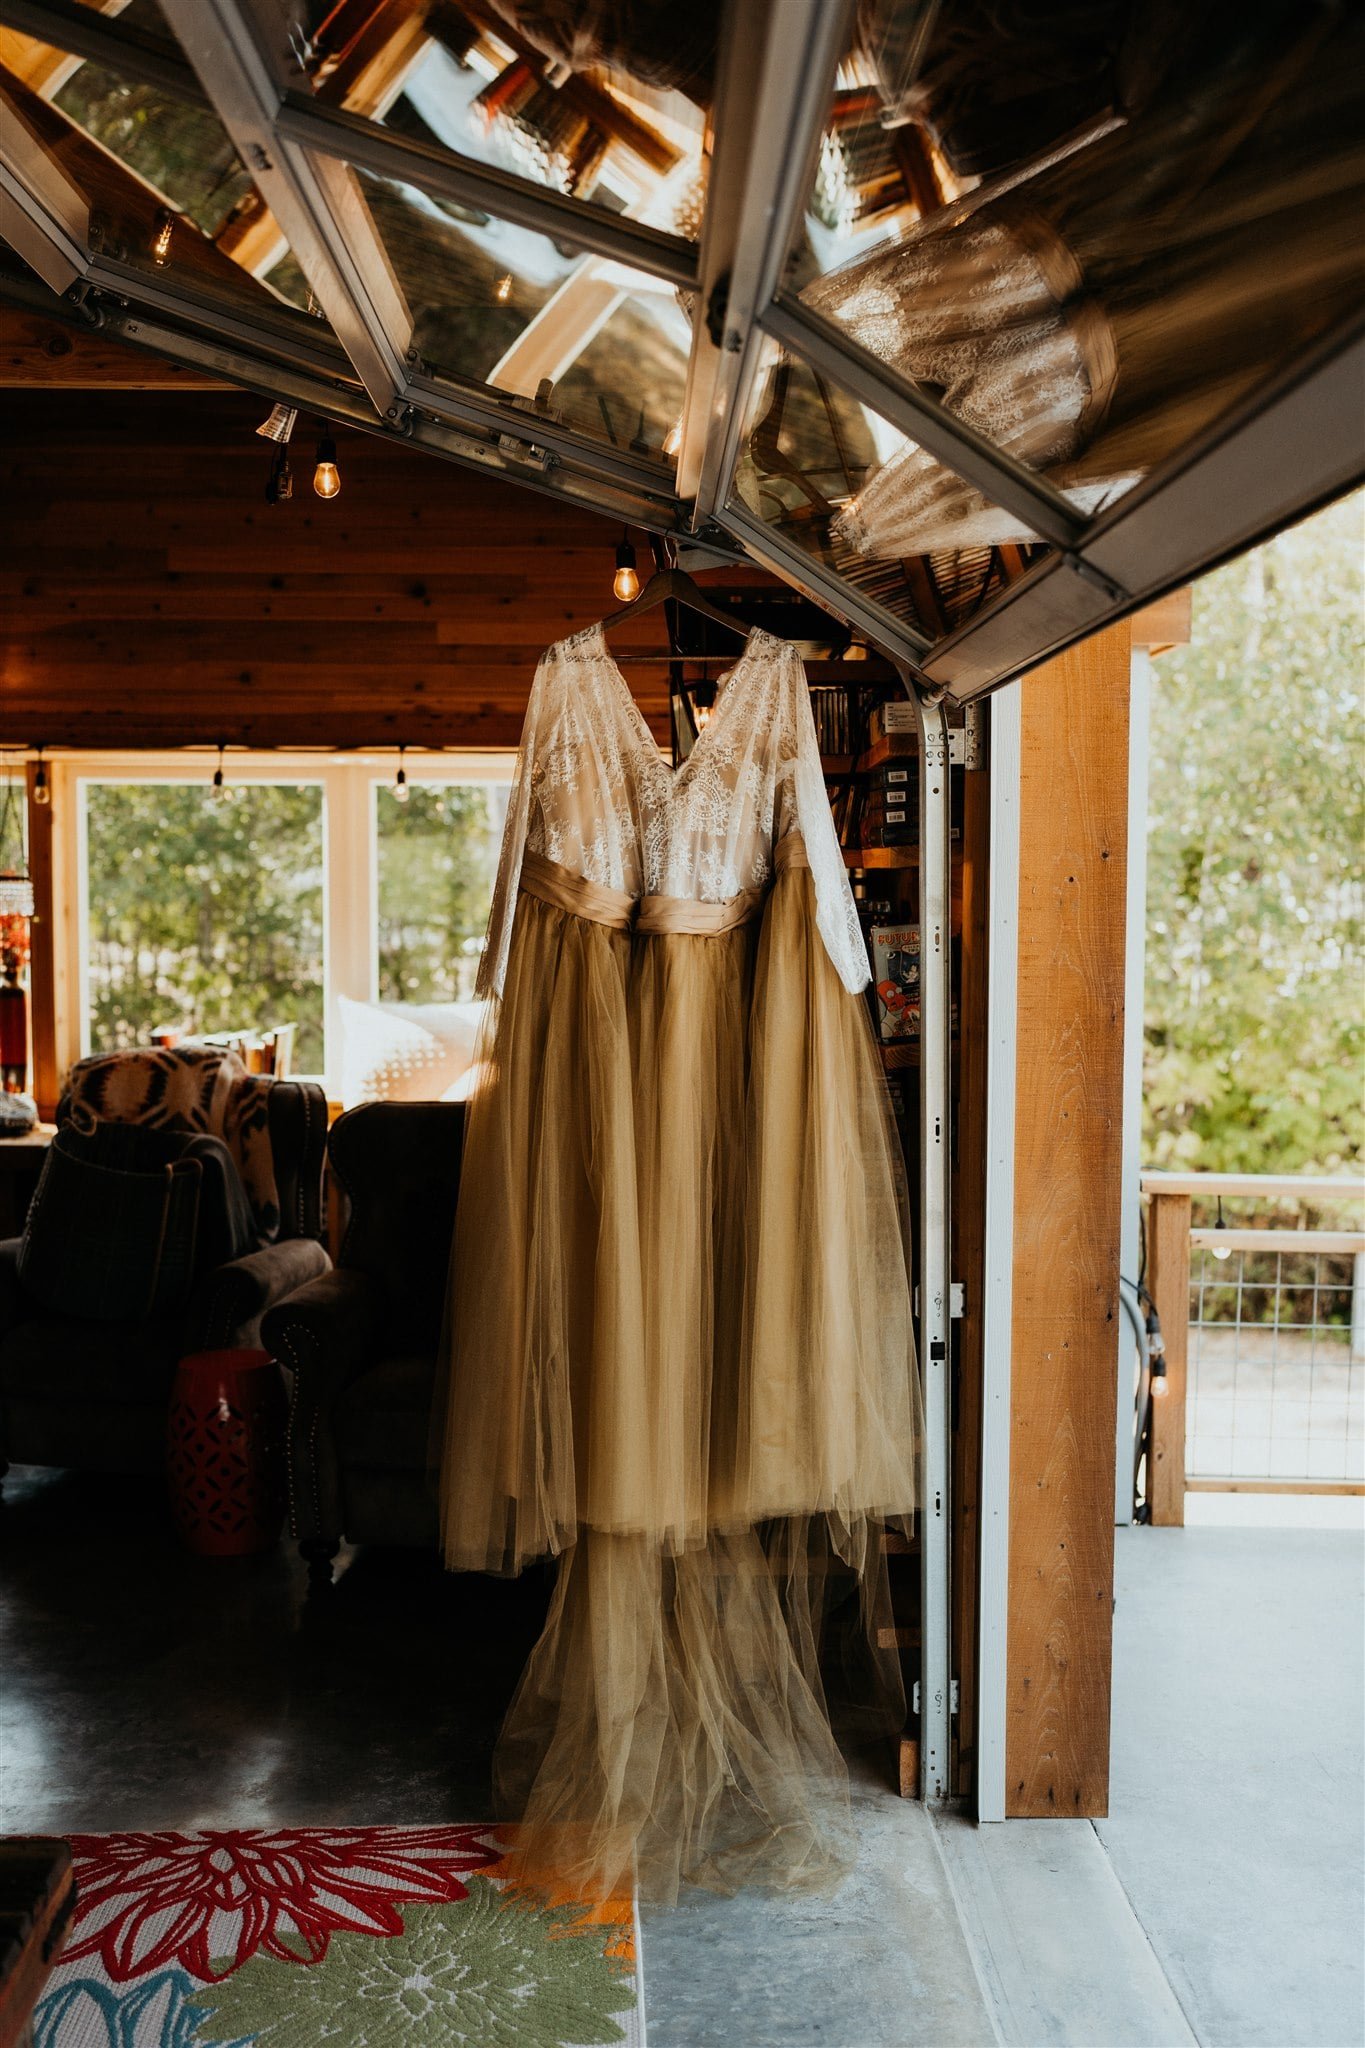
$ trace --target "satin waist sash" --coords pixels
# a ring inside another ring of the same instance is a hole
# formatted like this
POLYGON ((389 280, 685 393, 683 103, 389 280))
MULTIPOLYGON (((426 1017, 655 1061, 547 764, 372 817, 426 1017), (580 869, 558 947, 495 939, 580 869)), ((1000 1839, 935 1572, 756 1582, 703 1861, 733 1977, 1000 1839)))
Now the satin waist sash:
MULTIPOLYGON (((766 893, 765 889, 748 889, 718 904, 677 897, 649 895, 637 900, 624 892, 573 874, 559 864, 528 849, 523 854, 520 878, 521 889, 538 900, 609 928, 651 935, 681 934, 713 937, 737 928, 759 915, 766 893)), ((779 842, 774 852, 777 875, 796 867, 810 867, 805 847, 799 835, 789 835, 779 842)))

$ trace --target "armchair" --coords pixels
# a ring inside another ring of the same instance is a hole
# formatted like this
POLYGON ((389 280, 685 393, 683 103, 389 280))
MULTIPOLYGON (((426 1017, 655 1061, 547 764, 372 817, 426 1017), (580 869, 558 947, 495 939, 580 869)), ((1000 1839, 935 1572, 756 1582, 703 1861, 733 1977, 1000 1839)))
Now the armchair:
POLYGON ((311 1280, 265 1316, 262 1341, 285 1366, 292 1379, 288 1449, 291 1526, 315 1583, 326 1583, 342 1540, 427 1547, 437 1539, 436 1495, 428 1473, 429 1428, 464 1133, 463 1103, 368 1103, 341 1116, 331 1130, 328 1148, 334 1175, 349 1204, 349 1217, 336 1268, 311 1280))
MULTIPOLYGON (((27 1293, 19 1273, 20 1237, 0 1242, 0 1480, 10 1461, 120 1474, 162 1471, 167 1402, 176 1360, 187 1351, 255 1347, 268 1308, 328 1268, 322 1235, 322 1169, 325 1155, 326 1099, 316 1083, 278 1081, 239 1092, 235 1072, 213 1079, 219 1126, 231 1142, 250 1123, 257 1175, 269 1174, 269 1203, 253 1206, 259 1228, 255 1249, 198 1273, 184 1308, 135 1321, 95 1321, 57 1311, 27 1293)), ((176 1086, 208 1087, 199 1070, 212 1063, 195 1048, 167 1068, 168 1054, 135 1052, 87 1064, 96 1084, 81 1097, 82 1068, 73 1069, 74 1093, 111 1121, 158 1123, 162 1129, 204 1129, 208 1120, 166 1108, 176 1086)))

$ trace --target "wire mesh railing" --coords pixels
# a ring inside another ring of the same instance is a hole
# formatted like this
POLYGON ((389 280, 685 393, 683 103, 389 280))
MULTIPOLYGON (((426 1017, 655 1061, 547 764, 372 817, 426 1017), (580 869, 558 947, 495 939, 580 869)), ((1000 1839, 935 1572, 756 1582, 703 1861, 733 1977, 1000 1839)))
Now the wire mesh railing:
POLYGON ((1355 1250, 1302 1252, 1293 1243, 1303 1232, 1287 1229, 1280 1248, 1252 1249, 1192 1242, 1187 1401, 1186 1479, 1289 1482, 1365 1482, 1365 1357, 1352 1355, 1355 1250))
POLYGON ((1150 1286, 1166 1347, 1153 1386, 1147 1494, 1154 1522, 1181 1522, 1186 1491, 1365 1493, 1365 1232, 1360 1226, 1365 1187, 1340 1178, 1153 1174, 1143 1175, 1150 1286))

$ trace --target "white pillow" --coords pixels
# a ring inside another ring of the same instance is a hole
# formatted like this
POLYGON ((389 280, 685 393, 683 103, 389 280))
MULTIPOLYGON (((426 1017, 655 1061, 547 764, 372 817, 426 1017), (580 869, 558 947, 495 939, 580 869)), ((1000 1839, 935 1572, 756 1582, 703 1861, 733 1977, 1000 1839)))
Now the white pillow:
POLYGON ((484 1012, 482 1002, 425 1004, 360 1001, 339 995, 341 1101, 345 1109, 372 1101, 433 1101, 451 1096, 472 1066, 484 1012))

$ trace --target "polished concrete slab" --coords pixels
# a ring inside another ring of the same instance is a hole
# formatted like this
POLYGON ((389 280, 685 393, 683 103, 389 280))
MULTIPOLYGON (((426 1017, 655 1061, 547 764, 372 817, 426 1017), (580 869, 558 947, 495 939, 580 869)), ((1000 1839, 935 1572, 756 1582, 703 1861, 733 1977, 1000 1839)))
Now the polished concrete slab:
MULTIPOLYGON (((861 1847, 854 1875, 833 1899, 688 1896, 673 1910, 643 1916, 650 2048, 1182 2048, 1194 2040, 1214 2048, 1358 2048, 1365 2037, 1361 1982, 1361 1541, 1318 1531, 1119 1531, 1113 1806, 1110 1820, 1012 1823, 986 1830, 898 1799, 871 1751, 854 1768, 861 1847)), ((301 1567, 287 1548, 260 1562, 194 1560, 178 1549, 154 1487, 21 1472, 8 1476, 0 1519, 0 1831, 485 1819, 491 1750, 503 1709, 542 1617, 549 1582, 453 1578, 412 1552, 348 1556, 332 1599, 310 1610, 301 1567)))
POLYGON ((855 1778, 855 1811, 861 1839, 856 1869, 833 1898, 768 1898, 751 1893, 727 1899, 692 1893, 671 1911, 643 1914, 649 2048, 994 2048, 996 2032, 928 1813, 919 1802, 903 1801, 868 1769, 855 1778))
POLYGON ((1111 1812, 1097 1834, 1199 2041, 1211 2048, 1358 2048, 1365 2039, 1365 1571, 1361 1534, 1314 1529, 1205 1528, 1118 1530, 1111 1812))
POLYGON ((489 1813, 489 1758, 506 1701, 543 1616, 544 1584, 451 1577, 420 1554, 367 1552, 350 1559, 324 1609, 306 1612, 304 1568, 288 1546, 261 1560, 199 1560, 180 1550, 155 1486, 144 1480, 114 1481, 15 1471, 5 1479, 0 1543, 0 1832, 352 1822, 391 1824, 484 1819, 489 1813))

